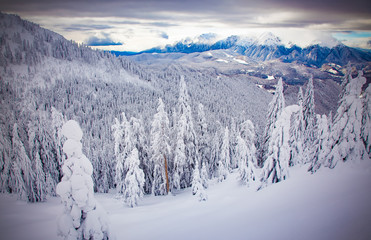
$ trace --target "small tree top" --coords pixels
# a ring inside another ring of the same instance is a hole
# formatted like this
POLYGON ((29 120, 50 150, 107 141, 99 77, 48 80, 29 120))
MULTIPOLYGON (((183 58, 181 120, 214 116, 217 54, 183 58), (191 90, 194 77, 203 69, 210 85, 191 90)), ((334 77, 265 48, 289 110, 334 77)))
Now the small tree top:
POLYGON ((72 139, 77 141, 81 141, 83 134, 83 133, 78 123, 74 120, 69 120, 63 125, 62 130, 62 134, 68 139, 72 139))

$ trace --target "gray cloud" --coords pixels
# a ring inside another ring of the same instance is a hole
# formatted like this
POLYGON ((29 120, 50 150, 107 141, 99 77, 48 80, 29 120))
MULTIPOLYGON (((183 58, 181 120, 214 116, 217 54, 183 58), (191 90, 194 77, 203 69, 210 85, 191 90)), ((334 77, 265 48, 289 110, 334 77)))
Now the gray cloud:
POLYGON ((133 19, 133 21, 128 21, 127 24, 143 24, 140 20, 150 20, 148 25, 160 27, 169 27, 175 25, 180 22, 192 22, 196 24, 202 22, 216 22, 247 27, 305 27, 313 25, 332 25, 328 28, 334 28, 338 26, 343 30, 371 30, 371 1, 363 0, 266 0, 259 1, 253 0, 206 0, 202 1, 196 0, 109 0, 105 1, 97 0, 83 0, 79 1, 71 0, 58 1, 54 0, 3 0, 0 4, 0 9, 17 13, 24 15, 82 17, 104 17, 111 16, 122 17, 133 19), (297 13, 297 16, 287 19, 275 19, 271 21, 263 22, 256 21, 257 17, 265 16, 276 13, 284 13, 287 12, 297 13), (350 22, 353 20, 362 20, 350 22))
POLYGON ((112 27, 113 26, 105 25, 97 25, 91 24, 93 25, 81 24, 73 24, 67 27, 63 26, 59 26, 61 27, 66 31, 85 31, 96 30, 100 30, 111 29, 112 27))
POLYGON ((159 35, 160 37, 165 39, 169 39, 169 38, 168 34, 164 32, 160 32, 159 35))
POLYGON ((86 40, 86 44, 89 46, 116 46, 123 45, 122 43, 118 42, 114 42, 111 38, 107 36, 103 38, 99 38, 95 36, 93 36, 86 40))

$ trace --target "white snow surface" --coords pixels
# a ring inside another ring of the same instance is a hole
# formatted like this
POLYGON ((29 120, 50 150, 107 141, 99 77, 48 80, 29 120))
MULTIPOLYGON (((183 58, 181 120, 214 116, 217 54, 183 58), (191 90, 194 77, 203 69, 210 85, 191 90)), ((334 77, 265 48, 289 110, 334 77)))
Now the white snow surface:
MULTIPOLYGON (((274 239, 338 239, 371 239, 371 229, 369 225, 371 221, 371 161, 366 161, 339 163, 335 169, 322 168, 313 175, 307 172, 308 166, 290 168, 290 179, 273 185, 256 192, 253 186, 247 187, 240 184, 237 179, 237 172, 230 174, 226 180, 221 183, 210 182, 210 186, 206 191, 208 195, 208 200, 200 203, 192 194, 190 188, 180 192, 175 196, 147 196, 140 202, 138 207, 132 208, 122 205, 121 201, 114 198, 115 193, 105 194, 96 194, 97 200, 108 213, 111 225, 111 229, 118 239, 132 240, 137 239, 274 239)), ((17 201, 15 196, 0 193, 0 227, 1 239, 11 239, 46 240, 57 239, 57 219, 63 211, 63 206, 58 198, 51 198, 45 203, 28 203, 17 201)))

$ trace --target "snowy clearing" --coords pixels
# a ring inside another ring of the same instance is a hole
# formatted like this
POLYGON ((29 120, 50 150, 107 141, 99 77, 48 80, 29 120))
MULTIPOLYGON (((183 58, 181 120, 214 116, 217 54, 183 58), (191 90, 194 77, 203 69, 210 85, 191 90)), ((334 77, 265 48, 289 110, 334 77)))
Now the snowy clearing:
MULTIPOLYGON (((236 179, 237 173, 230 174, 226 181, 217 184, 212 182, 207 192, 209 201, 199 202, 191 193, 191 189, 187 189, 174 196, 166 196, 162 197, 146 196, 136 208, 131 208, 114 198, 114 194, 96 194, 96 198, 108 212, 111 228, 118 239, 251 239, 371 239, 371 233, 371 194, 369 190, 371 182, 371 162, 341 163, 334 169, 321 168, 316 174, 312 175, 306 172, 307 166, 299 168, 291 168, 289 180, 272 185, 258 192, 254 192, 254 187, 241 186, 236 179)), ((0 201, 1 216, 0 221, 0 230, 3 239, 11 239, 48 240, 57 238, 57 219, 62 213, 63 207, 58 198, 50 198, 47 203, 28 203, 17 201, 15 196, 0 194, 0 201)))

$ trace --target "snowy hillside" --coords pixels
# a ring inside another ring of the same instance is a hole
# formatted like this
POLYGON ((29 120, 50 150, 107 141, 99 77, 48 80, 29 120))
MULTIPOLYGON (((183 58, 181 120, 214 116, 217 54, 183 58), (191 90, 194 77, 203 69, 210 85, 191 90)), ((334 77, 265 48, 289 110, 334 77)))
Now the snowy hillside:
POLYGON ((62 159, 61 150, 55 151, 61 140, 57 130, 59 124, 67 119, 77 119, 85 132, 86 155, 93 160, 95 191, 108 191, 108 187, 114 187, 114 145, 111 127, 124 111, 129 120, 144 122, 143 131, 148 135, 153 115, 156 108, 157 99, 161 97, 166 105, 166 110, 170 116, 175 113, 180 77, 184 76, 192 96, 190 100, 194 117, 199 103, 204 104, 211 132, 215 132, 221 125, 230 125, 232 120, 239 122, 249 118, 258 126, 263 126, 265 110, 271 97, 270 93, 257 87, 253 82, 227 76, 220 76, 211 70, 194 69, 177 65, 165 66, 165 69, 150 69, 123 58, 117 58, 105 52, 97 51, 66 40, 59 35, 12 15, 1 14, 1 51, 0 58, 1 70, 1 114, 2 149, 6 150, 6 159, 11 158, 11 139, 14 134, 14 124, 17 123, 17 130, 28 157, 32 159, 35 153, 30 150, 41 144, 41 158, 48 163, 51 158, 56 169, 51 177, 51 193, 60 178, 59 163, 62 159), (37 134, 37 146, 30 142, 29 138, 33 136, 33 131, 37 134), (108 183, 103 183, 103 179, 108 179, 108 183), (29 130, 32 124, 33 130, 29 130))
MULTIPOLYGON (((207 202, 200 202, 186 190, 179 193, 175 196, 168 196, 160 197, 148 196, 143 199, 138 207, 133 209, 122 205, 120 201, 116 200, 113 194, 100 194, 96 196, 100 203, 107 211, 112 228, 117 239, 139 240, 146 239, 248 239, 316 239, 320 240, 333 239, 345 240, 350 239, 365 240, 371 238, 371 232, 369 225, 371 218, 371 195, 369 190, 371 175, 371 167, 370 162, 343 163, 333 170, 325 169, 313 175, 306 172, 306 167, 294 169, 291 173, 290 179, 258 192, 252 187, 241 186, 237 181, 234 173, 226 181, 220 184, 212 183, 207 191, 209 198, 207 202)), ((57 230, 56 220, 63 210, 57 198, 49 199, 47 203, 29 204, 15 200, 15 196, 0 195, 0 207, 2 214, 0 221, 0 230, 3 238, 17 240, 25 239, 34 240, 48 240, 57 238, 56 234, 57 230)))
POLYGON ((215 49, 209 49, 216 36, 204 34, 197 39, 197 51, 189 51, 194 44, 190 39, 175 47, 182 53, 146 53, 130 57, 118 57, 66 40, 61 36, 15 16, 0 13, 0 204, 2 215, 0 219, 0 236, 12 239, 56 239, 56 234, 65 239, 112 239, 113 233, 119 239, 273 239, 368 239, 371 233, 367 226, 371 219, 369 186, 371 170, 371 92, 369 63, 361 56, 345 67, 338 60, 354 59, 354 51, 340 46, 330 49, 314 46, 308 52, 294 53, 295 61, 281 59, 280 51, 286 51, 280 40, 270 33, 255 39, 241 39, 235 36, 216 42, 215 49), (303 64, 300 59, 304 55, 321 65, 303 64))

